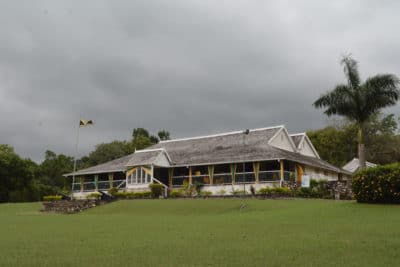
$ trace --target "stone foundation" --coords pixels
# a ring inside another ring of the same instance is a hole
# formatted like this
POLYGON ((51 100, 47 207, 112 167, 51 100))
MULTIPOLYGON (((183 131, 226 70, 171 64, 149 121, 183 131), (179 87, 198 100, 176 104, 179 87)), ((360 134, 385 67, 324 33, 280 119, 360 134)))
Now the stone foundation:
POLYGON ((328 188, 330 191, 334 199, 338 199, 349 200, 353 199, 353 195, 351 187, 351 180, 341 180, 337 181, 329 181, 327 184, 328 188))
POLYGON ((67 214, 77 213, 89 208, 95 207, 101 205, 108 203, 109 201, 90 199, 86 200, 70 200, 72 201, 67 200, 55 201, 47 202, 43 202, 43 207, 41 211, 44 212, 51 212, 67 214))
MULTIPOLYGON (((353 195, 351 187, 351 180, 339 180, 337 181, 327 181, 327 188, 330 193, 332 199, 336 199, 349 200, 353 199, 353 195)), ((290 188, 292 191, 296 191, 300 186, 301 185, 295 182, 285 181, 282 184, 282 186, 290 188)))

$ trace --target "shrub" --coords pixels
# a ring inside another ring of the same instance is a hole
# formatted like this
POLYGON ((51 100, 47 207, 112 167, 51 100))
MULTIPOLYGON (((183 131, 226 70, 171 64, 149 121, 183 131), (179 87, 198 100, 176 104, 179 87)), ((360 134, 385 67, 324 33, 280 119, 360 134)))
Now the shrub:
POLYGON ((171 198, 178 198, 183 196, 184 195, 182 191, 183 190, 172 190, 169 195, 171 198))
POLYGON ((133 199, 145 199, 149 198, 153 196, 153 193, 150 191, 145 191, 143 192, 134 192, 133 195, 133 199))
POLYGON ((397 164, 392 164, 370 168, 361 171, 357 173, 353 176, 352 184, 352 188, 354 196, 358 202, 375 203, 400 203, 400 163, 395 163, 397 164))
POLYGON ((288 197, 293 196, 293 192, 287 187, 277 187, 269 188, 271 187, 266 187, 264 188, 259 188, 261 189, 257 192, 262 196, 267 197, 288 197))
POLYGON ((142 192, 117 192, 113 194, 113 196, 119 199, 139 199, 150 198, 151 194, 151 192, 149 191, 146 191, 142 192))
POLYGON ((268 197, 270 197, 272 194, 272 188, 266 187, 262 188, 260 188, 258 192, 261 196, 268 197))
POLYGON ((291 190, 287 187, 274 187, 276 188, 272 188, 273 195, 274 193, 276 197, 288 197, 293 195, 291 190))
POLYGON ((307 198, 314 198, 315 196, 311 187, 301 187, 297 189, 296 194, 295 192, 296 197, 307 198))
POLYGON ((226 194, 226 190, 222 189, 218 191, 217 194, 218 195, 222 196, 226 194))
POLYGON ((94 192, 89 194, 85 197, 88 199, 100 199, 101 197, 101 193, 97 192, 94 192))
POLYGON ((182 191, 184 195, 189 197, 193 197, 196 191, 194 186, 185 181, 183 184, 182 189, 182 191))
POLYGON ((256 191, 253 185, 250 186, 250 191, 253 197, 254 195, 255 197, 256 191))
POLYGON ((201 190, 204 185, 200 183, 196 182, 193 184, 193 185, 195 192, 196 190, 197 195, 201 195, 201 190))
POLYGON ((53 201, 58 201, 62 200, 62 196, 58 195, 48 195, 50 196, 45 196, 43 197, 43 201, 50 201, 48 202, 53 201))
POLYGON ((157 183, 154 183, 150 184, 150 186, 151 194, 152 198, 159 198, 162 194, 164 187, 160 184, 157 183))
POLYGON ((295 196, 297 197, 308 198, 331 198, 333 197, 328 187, 328 183, 326 180, 322 180, 316 181, 318 180, 311 179, 310 182, 310 187, 302 187, 298 188, 295 192, 295 196))
POLYGON ((201 191, 200 194, 200 196, 204 197, 208 197, 212 195, 212 192, 210 191, 201 191))
POLYGON ((231 194, 235 196, 244 195, 245 191, 243 190, 241 190, 237 189, 239 190, 232 189, 231 193, 233 193, 231 194))

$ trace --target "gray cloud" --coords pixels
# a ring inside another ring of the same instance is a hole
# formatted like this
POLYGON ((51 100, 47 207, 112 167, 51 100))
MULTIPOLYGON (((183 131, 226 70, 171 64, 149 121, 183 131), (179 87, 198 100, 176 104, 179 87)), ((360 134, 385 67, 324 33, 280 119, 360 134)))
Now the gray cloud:
MULTIPOLYGON (((0 142, 14 146, 18 153, 40 162, 46 149, 72 155, 79 114, 96 122, 95 127, 82 129, 79 155, 87 154, 97 143, 129 138, 133 127, 145 127, 154 132, 162 128, 170 130, 173 137, 180 137, 279 124, 285 124, 292 131, 301 131, 326 125, 327 117, 310 105, 318 96, 344 80, 339 61, 341 55, 350 51, 360 62, 362 77, 384 72, 396 73, 400 66, 400 38, 398 34, 400 4, 396 1, 166 1, 147 1, 89 1, 85 2, 25 1, 1 1, 0 9, 0 142)), ((400 113, 398 106, 387 111, 400 113)))

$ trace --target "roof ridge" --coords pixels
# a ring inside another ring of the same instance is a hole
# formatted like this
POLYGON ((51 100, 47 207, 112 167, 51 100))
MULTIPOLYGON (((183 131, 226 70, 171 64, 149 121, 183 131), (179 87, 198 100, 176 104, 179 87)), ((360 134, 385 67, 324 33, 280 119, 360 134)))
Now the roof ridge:
POLYGON ((151 149, 146 149, 136 150, 135 153, 141 153, 148 152, 161 151, 165 151, 165 149, 163 148, 155 148, 151 149))
MULTIPOLYGON (((160 144, 165 143, 180 141, 193 140, 199 139, 216 137, 221 136, 231 135, 236 134, 243 133, 243 130, 238 130, 234 131, 215 134, 210 135, 198 136, 183 138, 174 139, 161 141, 159 142, 160 144)), ((284 125, 279 125, 275 126, 261 128, 257 128, 251 129, 248 131, 252 132, 265 130, 279 128, 283 128, 286 126, 284 125)))
POLYGON ((288 134, 291 136, 297 136, 302 135, 306 135, 306 132, 302 132, 300 133, 288 134))

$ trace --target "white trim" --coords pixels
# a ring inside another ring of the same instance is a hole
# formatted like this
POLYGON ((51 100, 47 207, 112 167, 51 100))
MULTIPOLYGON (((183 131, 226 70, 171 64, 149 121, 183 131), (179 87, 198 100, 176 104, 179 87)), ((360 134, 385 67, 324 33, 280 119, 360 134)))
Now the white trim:
MULTIPOLYGON (((281 126, 281 129, 279 131, 275 133, 273 137, 272 136, 268 142, 268 144, 271 144, 274 139, 277 138, 277 137, 283 130, 289 140, 289 142, 293 150, 293 152, 297 152, 297 150, 296 146, 293 141, 287 130, 284 126, 281 126)), ((274 147, 276 147, 275 145, 274 147)))
MULTIPOLYGON (((105 170, 95 171, 79 172, 80 171, 75 172, 75 176, 86 175, 94 174, 107 173, 124 172, 126 172, 126 167, 125 169, 121 169, 105 170)), ((72 177, 73 173, 68 173, 61 176, 68 177, 72 177)), ((94 165, 93 167, 95 167, 94 165)))
POLYGON ((299 153, 302 148, 302 144, 303 144, 305 140, 309 145, 317 158, 320 159, 320 157, 317 151, 309 138, 306 133, 306 132, 301 133, 292 134, 289 136, 302 136, 302 138, 299 143, 297 147, 299 153))
POLYGON ((303 144, 305 139, 305 135, 302 135, 302 137, 298 145, 297 149, 300 150, 301 150, 303 144))
POLYGON ((136 150, 135 153, 150 152, 161 151, 165 151, 165 149, 163 148, 156 148, 154 149, 148 149, 136 150))
POLYGON ((303 135, 307 135, 305 134, 307 133, 304 132, 300 133, 290 134, 290 136, 294 136, 303 135))
MULTIPOLYGON (((239 131, 235 131, 222 133, 210 135, 200 136, 185 138, 176 139, 161 141, 158 143, 160 144, 172 142, 181 141, 193 140, 197 139, 208 138, 223 136, 243 133, 244 130, 237 130, 239 131)), ((265 130, 279 128, 284 128, 284 125, 278 125, 280 126, 276 126, 261 128, 250 129, 249 131, 252 132, 265 130)))
MULTIPOLYGON (((170 166, 173 162, 165 148, 155 148, 153 149, 146 149, 138 150, 134 153, 142 153, 149 152, 153 152, 157 151, 164 152, 170 164, 170 166)), ((156 156, 156 160, 157 160, 161 153, 160 153, 156 156)), ((129 161, 125 166, 133 166, 133 165, 129 165, 129 161)), ((140 165, 134 165, 136 166, 142 166, 140 165)))
POLYGON ((317 157, 319 160, 320 158, 320 157, 317 151, 309 138, 305 133, 304 137, 304 141, 305 139, 310 146, 317 157))

